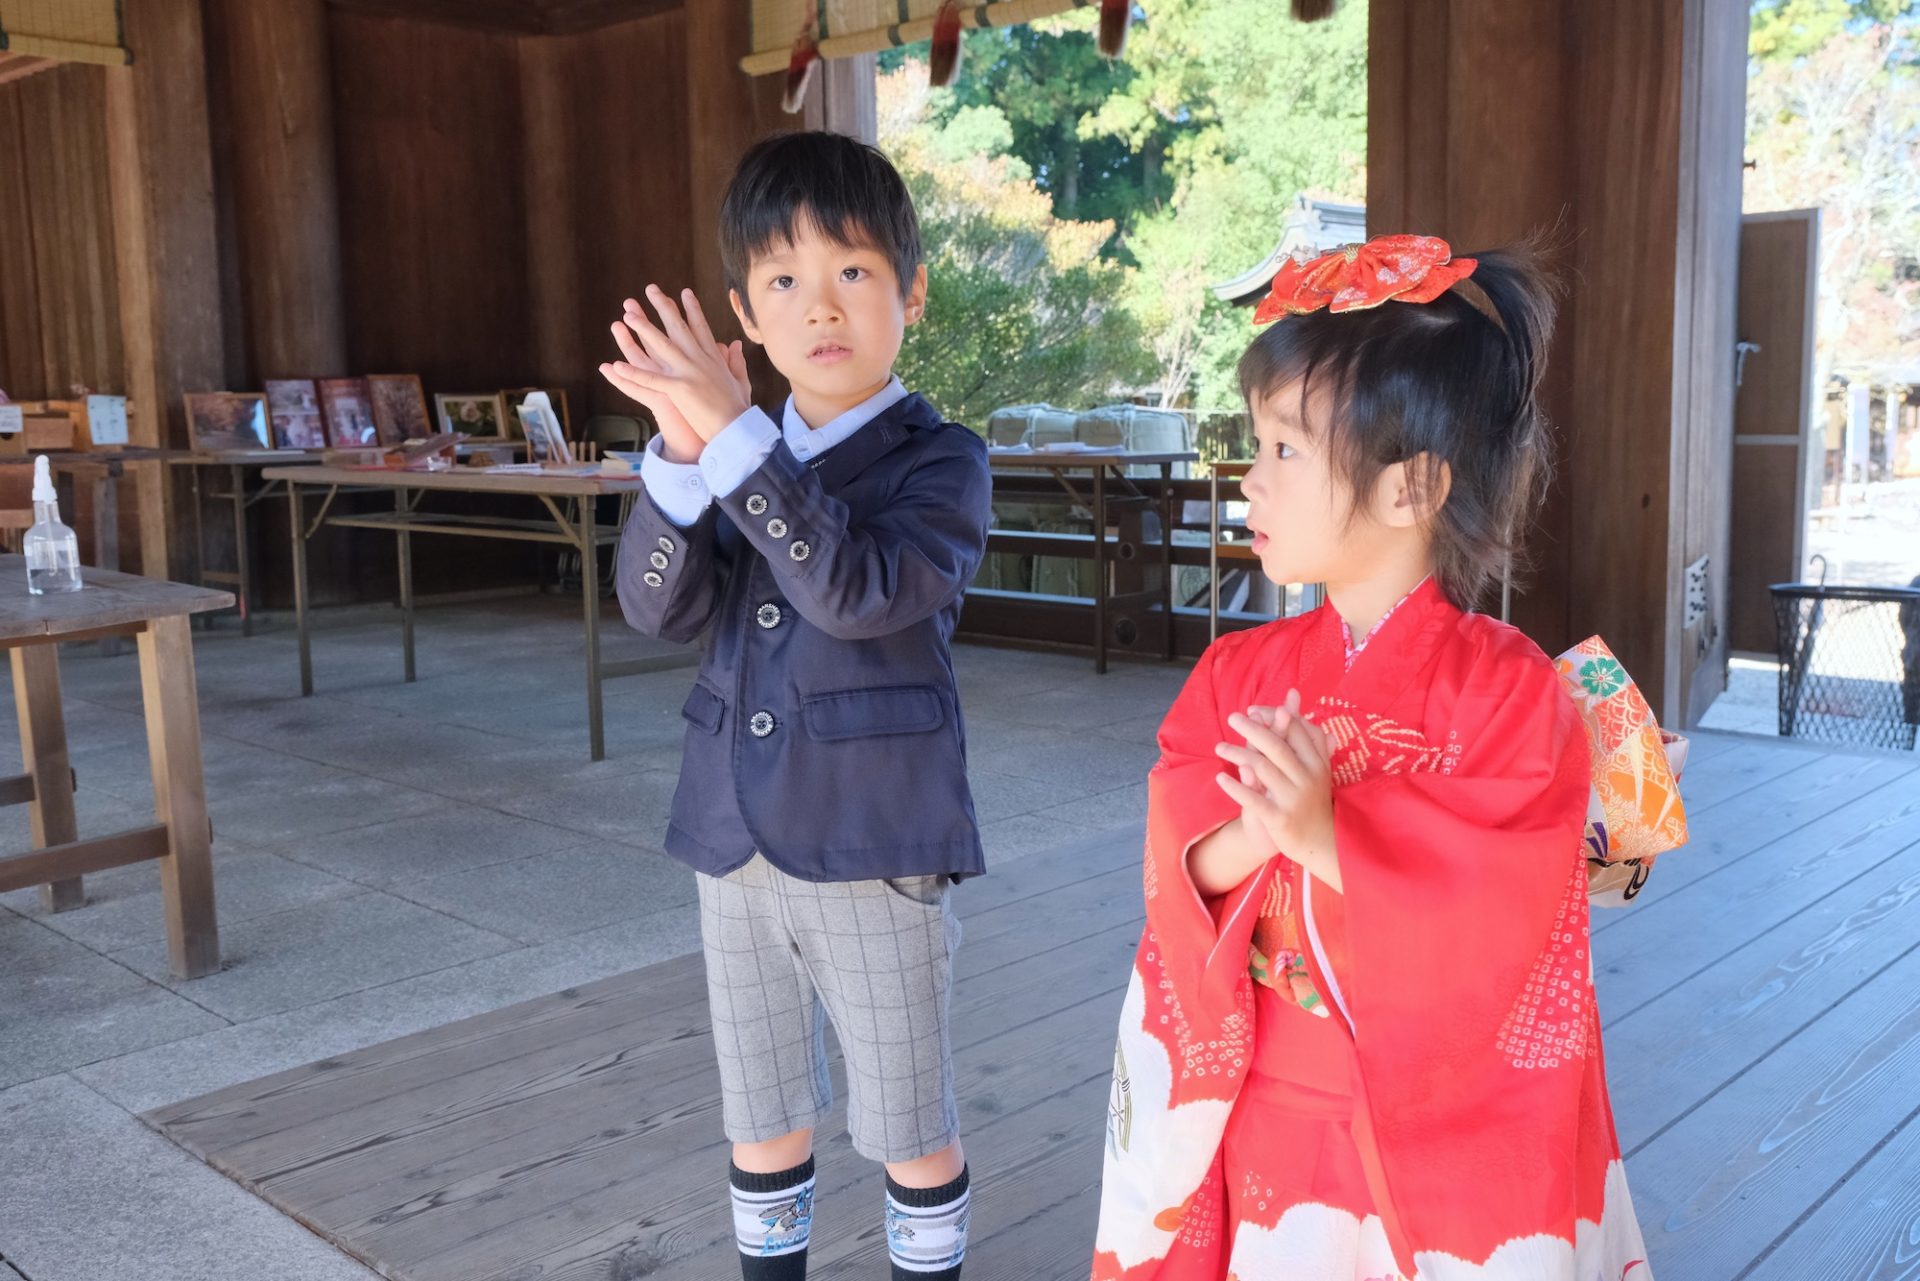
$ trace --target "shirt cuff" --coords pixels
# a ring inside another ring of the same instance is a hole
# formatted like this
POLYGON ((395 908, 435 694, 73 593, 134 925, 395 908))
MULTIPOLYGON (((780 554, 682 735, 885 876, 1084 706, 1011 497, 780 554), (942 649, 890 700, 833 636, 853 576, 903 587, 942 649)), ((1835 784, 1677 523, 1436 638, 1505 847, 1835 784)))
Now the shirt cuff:
POLYGON ((698 463, 672 463, 662 454, 663 438, 656 436, 648 444, 641 465, 641 477, 648 495, 663 514, 678 527, 687 528, 697 524, 712 501, 707 482, 698 463))
POLYGON ((731 494, 763 465, 781 439, 781 433, 765 412, 756 406, 751 406, 705 445, 698 466, 712 498, 724 498, 731 494))

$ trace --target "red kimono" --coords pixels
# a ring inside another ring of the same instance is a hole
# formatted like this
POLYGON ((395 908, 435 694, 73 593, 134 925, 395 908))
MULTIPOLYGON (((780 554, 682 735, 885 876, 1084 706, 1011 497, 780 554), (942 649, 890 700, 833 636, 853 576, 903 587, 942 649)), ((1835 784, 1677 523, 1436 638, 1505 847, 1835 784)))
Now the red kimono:
POLYGON ((1627 1190, 1606 1092, 1589 952, 1584 831, 1591 788, 1588 739, 1553 663, 1514 628, 1454 608, 1430 580, 1389 617, 1348 667, 1344 624, 1331 608, 1223 638, 1204 656, 1160 729, 1161 758, 1150 776, 1145 891, 1148 922, 1121 1019, 1093 1281, 1652 1281, 1627 1190), (1344 893, 1335 893, 1281 856, 1218 901, 1202 900, 1186 869, 1189 848, 1240 812, 1215 781, 1229 713, 1280 704, 1293 687, 1334 746, 1336 840, 1344 893))

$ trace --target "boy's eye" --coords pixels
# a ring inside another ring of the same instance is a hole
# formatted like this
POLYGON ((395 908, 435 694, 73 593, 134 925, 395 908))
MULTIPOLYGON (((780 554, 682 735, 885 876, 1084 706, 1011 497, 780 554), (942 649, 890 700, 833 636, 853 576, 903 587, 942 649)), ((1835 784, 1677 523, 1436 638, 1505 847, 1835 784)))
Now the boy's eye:
POLYGON ((794 282, 790 275, 780 275, 772 279, 769 283, 769 287, 778 290, 783 290, 791 288, 794 282))
POLYGON ((842 280, 848 282, 853 282, 858 280, 865 274, 863 268, 850 266, 843 269, 841 273, 842 280))

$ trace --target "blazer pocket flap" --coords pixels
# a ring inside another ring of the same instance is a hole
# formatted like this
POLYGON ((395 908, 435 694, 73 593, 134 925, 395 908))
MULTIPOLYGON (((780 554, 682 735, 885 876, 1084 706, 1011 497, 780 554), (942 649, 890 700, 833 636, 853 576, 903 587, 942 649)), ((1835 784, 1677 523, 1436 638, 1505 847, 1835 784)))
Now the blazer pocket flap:
POLYGON ((710 734, 719 729, 724 708, 723 700, 703 685, 695 684, 682 708, 682 717, 710 734))
POLYGON ((944 704, 938 691, 929 685, 843 691, 808 697, 803 702, 803 717, 810 737, 823 741, 931 731, 944 723, 944 704))

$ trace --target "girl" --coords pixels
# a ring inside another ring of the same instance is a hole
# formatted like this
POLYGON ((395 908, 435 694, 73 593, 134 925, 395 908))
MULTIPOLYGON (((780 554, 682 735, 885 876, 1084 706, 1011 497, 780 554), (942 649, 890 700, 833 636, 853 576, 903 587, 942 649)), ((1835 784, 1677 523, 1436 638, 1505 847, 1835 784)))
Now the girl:
POLYGON ((1245 483, 1253 550, 1275 583, 1324 582, 1328 601, 1312 613, 1224 637, 1204 655, 1158 733, 1162 756, 1151 775, 1145 886, 1148 925, 1121 1020, 1093 1281, 1651 1281, 1609 1111, 1590 973, 1584 831, 1591 788, 1587 734, 1552 662, 1519 631, 1470 610, 1511 563, 1549 472, 1549 433, 1536 399, 1555 307, 1551 284, 1525 249, 1457 259, 1440 239, 1397 235, 1281 269, 1255 323, 1286 317, 1256 338, 1238 367, 1260 451, 1245 483))

